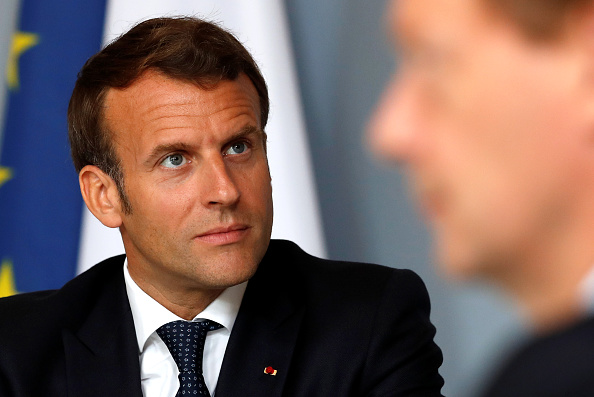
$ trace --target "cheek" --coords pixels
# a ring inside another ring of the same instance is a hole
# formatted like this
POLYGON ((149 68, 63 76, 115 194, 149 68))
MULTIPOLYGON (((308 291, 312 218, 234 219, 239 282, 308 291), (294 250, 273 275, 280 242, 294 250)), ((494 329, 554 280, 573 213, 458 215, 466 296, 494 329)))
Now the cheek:
POLYGON ((129 188, 129 198, 132 206, 133 214, 136 219, 143 220, 144 225, 147 229, 166 228, 166 224, 171 224, 172 228, 183 223, 185 217, 192 209, 196 201, 196 192, 184 185, 172 185, 168 187, 166 183, 160 184, 156 184, 153 182, 148 184, 137 183, 129 188))
POLYGON ((271 184, 269 179, 262 179, 252 184, 248 188, 249 192, 249 196, 250 206, 264 217, 269 219, 272 215, 272 191, 271 184))
POLYGON ((266 160, 262 161, 259 161, 251 167, 247 169, 239 168, 235 171, 234 180, 240 189, 243 201, 261 205, 262 207, 268 200, 269 202, 272 193, 271 182, 271 178, 266 160))

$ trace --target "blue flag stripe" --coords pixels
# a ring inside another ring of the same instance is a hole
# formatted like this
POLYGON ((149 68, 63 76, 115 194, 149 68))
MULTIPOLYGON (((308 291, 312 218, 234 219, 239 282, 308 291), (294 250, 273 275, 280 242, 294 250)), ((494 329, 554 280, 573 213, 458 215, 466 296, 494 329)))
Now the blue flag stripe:
POLYGON ((19 86, 9 91, 0 167, 9 167, 13 176, 0 187, 0 261, 8 258, 13 264, 17 290, 22 292, 59 287, 75 275, 76 269, 82 205, 77 178, 70 159, 67 136, 66 113, 68 102, 78 71, 88 57, 100 49, 105 11, 105 0, 65 1, 23 0, 18 28, 20 32, 36 35, 38 44, 21 53, 17 60, 19 86))

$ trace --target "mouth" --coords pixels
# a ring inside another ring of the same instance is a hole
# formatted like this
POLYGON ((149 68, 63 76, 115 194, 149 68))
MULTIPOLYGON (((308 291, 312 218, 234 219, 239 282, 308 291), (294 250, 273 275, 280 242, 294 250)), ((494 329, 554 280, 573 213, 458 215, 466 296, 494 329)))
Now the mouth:
POLYGON ((222 245, 231 244, 240 241, 248 232, 250 228, 247 225, 239 224, 232 225, 214 228, 195 237, 195 239, 208 244, 217 245, 222 245))

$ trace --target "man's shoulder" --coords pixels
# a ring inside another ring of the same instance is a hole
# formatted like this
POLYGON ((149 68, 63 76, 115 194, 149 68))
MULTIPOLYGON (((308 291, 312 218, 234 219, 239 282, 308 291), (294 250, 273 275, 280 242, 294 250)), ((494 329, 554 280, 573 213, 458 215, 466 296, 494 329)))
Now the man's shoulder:
POLYGON ((299 247, 296 243, 286 240, 278 240, 272 239, 268 251, 263 262, 269 262, 266 266, 272 266, 276 269, 283 271, 290 271, 303 273, 309 275, 313 273, 316 277, 322 276, 326 274, 333 277, 340 276, 358 275, 364 273, 374 277, 385 277, 390 274, 394 273, 405 278, 417 278, 418 276, 411 270, 391 267, 379 264, 340 260, 325 259, 309 254, 299 247))
POLYGON ((594 378, 591 374, 594 370, 594 316, 590 316, 569 326, 543 336, 532 339, 514 353, 495 377, 486 396, 503 396, 512 390, 528 393, 523 395, 577 396, 589 396, 594 395, 594 378))
POLYGON ((584 318, 568 326, 533 340, 522 350, 522 354, 527 357, 536 356, 543 354, 554 353, 560 350, 567 352, 568 348, 577 354, 586 354, 591 357, 591 362, 594 363, 594 346, 594 315, 584 318))
MULTIPOLYGON (((303 382, 305 389, 322 390, 321 394, 352 395, 389 395, 427 390, 427 395, 436 395, 443 382, 436 371, 442 360, 441 352, 433 341, 435 330, 429 320, 428 297, 420 278, 412 272, 372 264, 328 260, 309 255, 292 242, 273 240, 254 277, 249 282, 229 342, 228 351, 240 351, 236 357, 255 357, 254 363, 274 359, 282 372, 282 361, 291 370, 287 377, 286 390, 292 390, 303 382)), ((239 372, 239 358, 222 363, 239 372)))
POLYGON ((389 287, 388 293, 405 296, 415 295, 419 293, 426 294, 426 288, 420 277, 413 271, 406 269, 400 269, 377 264, 358 262, 325 259, 308 254, 293 242, 284 240, 272 240, 266 256, 262 263, 262 273, 275 282, 288 283, 299 286, 299 291, 313 295, 341 294, 360 300, 367 300, 382 293, 389 287))
POLYGON ((59 289, 23 293, 8 297, 0 298, 0 317, 4 323, 11 322, 15 325, 20 322, 34 321, 39 322, 45 319, 59 319, 62 313, 72 313, 92 299, 107 282, 108 284, 110 278, 117 277, 123 264, 124 255, 105 260, 72 279, 59 289))

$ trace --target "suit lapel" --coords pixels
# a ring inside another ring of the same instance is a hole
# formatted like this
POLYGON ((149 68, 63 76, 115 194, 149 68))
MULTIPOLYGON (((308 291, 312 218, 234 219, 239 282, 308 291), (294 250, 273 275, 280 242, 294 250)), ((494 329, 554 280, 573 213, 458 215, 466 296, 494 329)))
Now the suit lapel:
POLYGON ((140 368, 138 356, 138 349, 133 322, 120 265, 116 274, 105 282, 104 286, 98 288, 98 298, 89 309, 88 316, 78 329, 63 329, 63 340, 65 352, 69 397, 76 396, 94 397, 105 396, 123 396, 142 397, 140 382, 140 368))
POLYGON ((293 289, 300 283, 287 282, 285 275, 278 269, 284 267, 285 263, 278 263, 277 256, 269 250, 254 277, 249 281, 226 351, 216 389, 216 397, 229 397, 242 395, 267 396, 281 396, 288 373, 291 360, 304 312, 304 307, 297 299, 293 289), (275 375, 264 373, 267 367, 277 371, 275 375))
MULTIPOLYGON (((294 275, 286 272, 292 267, 288 262, 296 261, 295 252, 277 249, 273 241, 254 278, 249 282, 228 344, 217 384, 216 397, 251 395, 262 397, 282 395, 290 364, 305 311, 304 305, 298 300, 297 286, 303 284, 294 275), (276 375, 264 374, 266 366, 276 370, 276 375)), ((123 257, 99 275, 93 276, 93 281, 80 283, 68 292, 69 296, 93 297, 90 303, 78 302, 74 305, 83 308, 82 320, 63 330, 67 380, 69 397, 129 396, 142 397, 138 351, 133 320, 127 297, 121 268, 123 257)))

